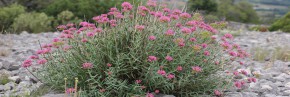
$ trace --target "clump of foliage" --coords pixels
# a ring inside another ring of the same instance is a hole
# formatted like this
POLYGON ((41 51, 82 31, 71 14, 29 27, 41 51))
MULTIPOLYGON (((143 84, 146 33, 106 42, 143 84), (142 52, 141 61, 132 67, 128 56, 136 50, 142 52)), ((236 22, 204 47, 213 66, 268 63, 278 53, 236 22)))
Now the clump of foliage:
POLYGON ((218 11, 215 13, 220 17, 225 18, 227 20, 240 22, 247 23, 257 23, 259 22, 259 18, 256 12, 251 4, 247 2, 242 2, 236 3, 235 4, 233 0, 219 0, 218 7, 218 11))
POLYGON ((290 32, 290 12, 288 12, 285 16, 275 22, 270 26, 269 30, 272 31, 280 30, 286 32, 290 32))
POLYGON ((257 61, 264 61, 268 59, 268 58, 272 61, 277 60, 286 61, 284 62, 290 61, 290 52, 289 47, 277 47, 273 50, 266 49, 258 47, 253 48, 251 50, 252 55, 253 53, 253 59, 257 61))
POLYGON ((269 28, 265 26, 254 26, 252 27, 248 30, 255 31, 265 32, 270 31, 267 29, 269 28))
MULTIPOLYGON (((230 74, 226 74, 223 70, 229 67, 232 61, 236 61, 243 65, 242 59, 249 55, 232 42, 233 36, 227 33, 219 37, 218 30, 208 24, 204 23, 201 15, 197 14, 192 15, 177 9, 171 9, 164 7, 158 6, 156 2, 149 0, 146 5, 136 7, 127 2, 122 3, 122 9, 115 8, 111 8, 109 13, 93 17, 93 20, 97 23, 81 22, 78 29, 75 25, 61 25, 56 28, 61 31, 61 35, 53 40, 52 43, 42 45, 42 49, 39 50, 28 59, 23 62, 22 66, 28 70, 34 65, 43 65, 37 71, 38 78, 46 84, 58 89, 66 89, 66 93, 75 93, 76 96, 79 90, 82 95, 90 97, 111 97, 146 96, 153 97, 152 92, 167 94, 173 94, 177 96, 183 96, 192 97, 198 95, 211 95, 222 96, 221 91, 231 85, 233 76, 243 74, 249 76, 245 71, 239 72, 235 71, 234 75, 230 74)), ((245 85, 245 80, 234 80, 235 86, 240 89, 245 85)), ((225 23, 218 23, 214 25, 218 28, 218 24, 224 27, 225 23)), ((255 78, 250 78, 250 82, 255 82, 255 78)))
POLYGON ((15 18, 19 15, 23 13, 25 13, 25 7, 22 6, 17 4, 12 4, 12 5, 5 7, 0 8, 0 31, 4 30, 10 27, 10 24, 11 26, 14 20, 14 18, 15 18))
POLYGON ((241 2, 235 3, 234 0, 189 0, 188 3, 189 9, 192 11, 205 11, 205 15, 206 14, 209 16, 205 18, 211 18, 215 20, 222 19, 229 21, 234 21, 246 23, 259 23, 259 18, 256 12, 251 4, 247 2, 241 2))
POLYGON ((28 12, 34 11, 39 12, 41 12, 41 10, 45 9, 48 5, 52 3, 54 0, 10 0, 13 1, 15 3, 17 3, 21 5, 26 7, 28 12))
POLYGON ((107 12, 107 8, 108 9, 111 7, 121 4, 121 2, 126 1, 136 2, 140 0, 84 0, 53 0, 46 8, 42 10, 44 12, 49 15, 56 16, 63 11, 68 10, 73 12, 78 18, 83 19, 88 19, 96 15, 99 15, 107 12))
POLYGON ((209 23, 213 23, 219 21, 220 21, 218 17, 214 15, 208 14, 209 15, 205 15, 204 20, 205 22, 209 23))
POLYGON ((10 82, 9 78, 8 80, 9 75, 4 73, 1 73, 0 78, 0 85, 4 85, 10 82))
POLYGON ((59 25, 60 24, 67 24, 71 23, 75 24, 80 22, 83 21, 77 18, 79 17, 75 17, 75 16, 71 11, 65 10, 67 11, 63 11, 57 15, 57 17, 54 21, 54 25, 55 27, 59 25))
POLYGON ((43 31, 47 31, 51 30, 51 25, 53 18, 48 16, 44 13, 26 13, 19 15, 16 19, 15 17, 14 23, 13 21, 12 28, 16 31, 28 31, 34 33, 39 33, 43 31))
POLYGON ((217 11, 217 7, 218 5, 216 1, 217 0, 189 0, 187 4, 189 5, 187 6, 191 9, 189 10, 198 11, 205 11, 206 13, 215 12, 217 11))

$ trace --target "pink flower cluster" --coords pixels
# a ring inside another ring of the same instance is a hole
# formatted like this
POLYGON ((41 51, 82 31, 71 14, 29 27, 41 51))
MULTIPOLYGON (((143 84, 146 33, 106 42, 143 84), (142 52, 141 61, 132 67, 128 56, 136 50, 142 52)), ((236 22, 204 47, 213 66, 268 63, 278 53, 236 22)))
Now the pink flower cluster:
POLYGON ((157 57, 153 56, 148 56, 148 61, 150 62, 157 61, 157 57))
POLYGON ((121 6, 122 6, 123 9, 121 9, 125 12, 132 10, 133 6, 128 2, 123 2, 121 6))
POLYGON ((91 63, 83 63, 82 66, 83 69, 89 69, 93 68, 93 64, 91 63))
POLYGON ((66 88, 66 93, 69 94, 74 93, 75 92, 75 88, 68 88, 67 90, 66 88))
POLYGON ((192 70, 197 73, 201 72, 202 70, 202 68, 198 66, 192 66, 192 70))

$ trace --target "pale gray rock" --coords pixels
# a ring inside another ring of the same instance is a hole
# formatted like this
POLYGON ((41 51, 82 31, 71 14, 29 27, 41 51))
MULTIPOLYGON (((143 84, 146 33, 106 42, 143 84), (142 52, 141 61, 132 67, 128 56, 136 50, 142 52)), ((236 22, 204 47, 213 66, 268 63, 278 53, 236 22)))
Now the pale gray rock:
POLYGON ((274 89, 269 85, 262 85, 261 88, 263 90, 270 91, 274 89))
POLYGON ((47 94, 42 96, 40 97, 65 97, 65 94, 47 94))
POLYGON ((0 95, 3 91, 4 93, 5 87, 4 85, 0 85, 0 95))
POLYGON ((272 94, 266 94, 265 97, 276 97, 278 95, 272 94))
POLYGON ((283 96, 290 96, 290 90, 286 90, 284 91, 283 92, 283 96))
POLYGON ((0 63, 0 69, 4 68, 3 67, 3 65, 1 61, 0 63))
POLYGON ((21 77, 18 76, 12 76, 7 78, 10 79, 8 80, 15 81, 19 78, 21 77))

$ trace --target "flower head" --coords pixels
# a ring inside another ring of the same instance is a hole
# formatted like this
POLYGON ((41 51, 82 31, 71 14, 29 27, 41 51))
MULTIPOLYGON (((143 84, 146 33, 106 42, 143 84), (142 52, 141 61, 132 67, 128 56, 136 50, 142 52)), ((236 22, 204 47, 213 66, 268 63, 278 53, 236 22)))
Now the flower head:
POLYGON ((214 94, 219 97, 221 96, 221 92, 218 90, 214 90, 214 94))
POLYGON ((155 92, 157 95, 160 91, 159 90, 155 90, 155 92))
POLYGON ((148 56, 148 61, 150 62, 157 61, 157 57, 153 56, 148 56))
POLYGON ((83 63, 82 66, 83 69, 89 69, 93 68, 93 64, 91 63, 83 63))
POLYGON ((136 25, 135 28, 140 31, 144 30, 145 26, 141 25, 136 25))
POLYGON ((154 97, 154 94, 150 93, 148 93, 147 92, 146 97, 154 97))
POLYGON ((247 71, 243 70, 241 70, 241 73, 245 75, 248 75, 247 71))
POLYGON ((182 71, 183 70, 182 66, 177 66, 176 70, 178 71, 182 71))
POLYGON ((181 13, 180 16, 181 18, 186 19, 190 18, 192 16, 190 14, 186 13, 181 13))
POLYGON ((178 15, 182 13, 182 11, 178 9, 174 9, 172 13, 173 14, 178 15))
POLYGON ((89 41, 85 38, 84 38, 80 41, 84 42, 88 42, 89 41))
POLYGON ((233 73, 236 77, 237 75, 238 77, 239 73, 238 71, 234 71, 233 73))
POLYGON ((233 38, 232 34, 226 33, 228 34, 224 34, 225 39, 226 38, 233 39, 233 38))
POLYGON ((169 74, 165 77, 167 77, 167 79, 171 79, 175 78, 175 75, 173 74, 169 74))
POLYGON ((121 6, 122 6, 123 10, 128 11, 132 9, 134 7, 128 2, 123 2, 121 6))
POLYGON ((165 74, 167 73, 163 70, 158 70, 157 73, 163 76, 167 75, 165 74))
POLYGON ((156 7, 157 6, 156 1, 152 0, 148 0, 147 5, 152 7, 156 7))
POLYGON ((185 27, 184 26, 181 30, 182 33, 186 34, 190 34, 192 32, 191 29, 185 27))
POLYGON ((152 35, 153 36, 149 36, 148 39, 152 41, 156 39, 156 37, 152 35))
POLYGON ((163 11, 166 12, 170 12, 170 9, 168 8, 163 8, 163 11))
POLYGON ((162 16, 159 18, 160 22, 169 22, 170 20, 170 18, 166 16, 162 16))
POLYGON ((202 71, 202 68, 198 66, 193 66, 192 69, 194 72, 198 72, 197 73, 202 71))
POLYGON ((207 48, 208 45, 205 43, 204 43, 200 45, 204 48, 207 48))
POLYGON ((197 41, 196 38, 190 38, 189 40, 193 42, 197 41))
POLYGON ((92 37, 96 34, 93 32, 88 32, 86 35, 89 37, 92 37))
POLYGON ((32 64, 32 60, 28 59, 24 61, 22 65, 22 67, 26 68, 31 66, 32 64))
POLYGON ((204 55, 206 56, 210 56, 210 52, 208 51, 204 51, 204 55))
POLYGON ((234 83, 235 87, 238 87, 236 88, 241 89, 242 85, 242 83, 238 81, 237 81, 235 82, 234 83))
POLYGON ((73 88, 68 88, 67 90, 66 88, 66 93, 69 94, 75 92, 75 89, 73 88))
POLYGON ((103 92, 107 91, 104 89, 100 89, 99 92, 103 93, 103 92))
POLYGON ((30 55, 30 59, 36 59, 40 58, 36 55, 32 55, 31 57, 30 55))
POLYGON ((171 29, 170 29, 166 31, 165 34, 165 35, 170 36, 172 36, 176 33, 171 29))
POLYGON ((168 55, 164 58, 168 61, 172 61, 174 59, 170 56, 168 55))
POLYGON ((142 82, 142 80, 136 80, 135 82, 138 84, 142 82))
POLYGON ((44 64, 48 61, 45 59, 41 59, 36 62, 39 64, 44 64))
POLYGON ((237 56, 237 53, 233 51, 231 51, 230 50, 229 55, 235 57, 237 56))
POLYGON ((112 64, 108 63, 107 62, 107 66, 110 67, 112 66, 112 64))

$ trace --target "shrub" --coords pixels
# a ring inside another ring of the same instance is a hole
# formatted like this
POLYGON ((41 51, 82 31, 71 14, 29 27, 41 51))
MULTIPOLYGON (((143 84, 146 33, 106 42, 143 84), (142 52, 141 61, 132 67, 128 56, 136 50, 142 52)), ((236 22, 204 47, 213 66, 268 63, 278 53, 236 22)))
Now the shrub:
POLYGON ((71 11, 65 10, 67 11, 63 11, 57 15, 57 18, 54 22, 54 27, 55 27, 61 24, 67 24, 71 23, 75 24, 81 22, 81 20, 76 17, 75 16, 71 11))
POLYGON ((255 31, 265 32, 270 31, 267 29, 269 28, 265 26, 254 26, 252 27, 248 30, 255 31))
POLYGON ((269 29, 271 31, 281 30, 285 32, 290 32, 290 12, 288 12, 285 16, 273 23, 269 29))
MULTIPOLYGON (((58 89, 66 89, 67 93, 80 91, 83 96, 94 97, 113 97, 118 96, 120 97, 152 95, 151 92, 167 94, 173 94, 177 96, 186 96, 191 97, 204 94, 211 95, 215 90, 215 95, 220 95, 220 91, 232 84, 231 83, 232 74, 225 74, 222 70, 229 67, 232 61, 236 61, 243 64, 241 59, 249 55, 246 52, 240 49, 238 45, 231 42, 234 37, 230 34, 226 34, 222 36, 221 40, 216 36, 218 31, 209 25, 203 22, 201 16, 196 13, 193 21, 191 15, 177 9, 170 11, 166 8, 161 8, 157 7, 156 2, 149 1, 146 6, 132 7, 131 3, 125 2, 122 5, 122 12, 116 8, 111 8, 110 12, 93 18, 97 23, 80 22, 80 28, 78 29, 71 25, 61 25, 57 28, 61 31, 60 37, 55 38, 52 43, 42 45, 42 49, 37 51, 37 55, 32 56, 23 62, 22 66, 29 70, 31 65, 43 65, 37 71, 38 78, 47 85, 51 85, 58 89)), ((235 81, 237 88, 241 88, 244 80, 235 81)), ((239 75, 237 71, 234 75, 239 75)), ((243 74, 247 75, 244 71, 243 74)))
POLYGON ((37 33, 45 31, 50 31, 51 29, 51 25, 52 17, 47 16, 45 13, 25 13, 20 15, 16 18, 15 19, 13 25, 12 23, 12 28, 16 31, 26 31, 34 33, 37 33))
POLYGON ((208 14, 210 15, 207 15, 204 17, 205 19, 204 18, 205 22, 209 23, 213 23, 219 21, 219 18, 216 16, 212 15, 208 14))
POLYGON ((21 5, 26 7, 28 9, 26 10, 30 12, 33 11, 37 11, 38 12, 42 10, 48 6, 51 2, 56 1, 54 0, 12 0, 11 1, 19 3, 17 4, 21 4, 21 5))
POLYGON ((234 21, 246 23, 259 23, 259 18, 256 12, 253 8, 253 7, 250 3, 246 2, 242 2, 234 3, 234 0, 219 0, 218 5, 218 11, 214 14, 217 14, 219 17, 224 18, 229 21, 234 21))
POLYGON ((15 18, 20 14, 25 13, 25 7, 22 6, 17 4, 13 4, 7 7, 4 7, 0 8, 0 31, 5 30, 10 27, 10 26, 13 22, 14 18, 15 18))
POLYGON ((8 74, 2 73, 1 72, 0 79, 0 85, 4 85, 10 82, 9 77, 8 79, 9 75, 8 74))
POLYGON ((217 10, 217 4, 216 0, 188 0, 187 2, 188 6, 190 9, 191 10, 196 10, 194 11, 199 10, 206 11, 207 13, 212 12, 216 12, 217 10))
POLYGON ((108 9, 111 7, 115 6, 119 4, 123 1, 131 1, 131 2, 135 1, 136 2, 140 0, 84 0, 55 0, 52 2, 42 11, 49 15, 54 16, 56 16, 63 11, 68 10, 73 12, 78 18, 83 19, 88 19, 96 15, 97 15, 108 12, 108 9))

